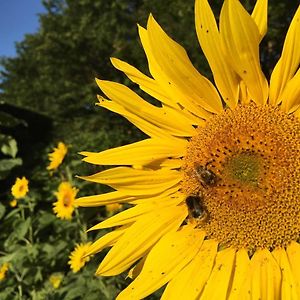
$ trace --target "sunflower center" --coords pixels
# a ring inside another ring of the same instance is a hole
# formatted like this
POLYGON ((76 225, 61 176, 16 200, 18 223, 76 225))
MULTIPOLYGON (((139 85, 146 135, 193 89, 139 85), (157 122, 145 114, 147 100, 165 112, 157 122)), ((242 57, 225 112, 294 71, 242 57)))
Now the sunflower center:
MULTIPOLYGON (((278 246, 284 247, 294 240, 298 240, 300 235, 300 122, 296 117, 288 115, 276 108, 269 106, 258 106, 251 103, 247 105, 241 105, 233 110, 226 110, 221 114, 208 120, 204 128, 198 128, 198 134, 190 140, 184 166, 184 178, 182 182, 182 191, 188 196, 193 196, 194 202, 198 198, 198 206, 206 212, 207 218, 194 218, 195 214, 190 213, 190 220, 206 230, 208 237, 218 240, 223 247, 232 246, 239 248, 246 247, 250 253, 261 247, 265 247, 271 250, 278 246)), ((189 210, 194 208, 188 205, 189 210)))
POLYGON ((66 207, 70 206, 71 200, 70 196, 69 195, 65 195, 63 199, 63 203, 65 207, 66 207))
POLYGON ((255 185, 257 184, 260 172, 261 172, 260 167, 259 157, 255 153, 248 151, 239 153, 235 156, 230 157, 225 161, 224 166, 224 173, 227 173, 227 176, 232 179, 246 184, 255 185))

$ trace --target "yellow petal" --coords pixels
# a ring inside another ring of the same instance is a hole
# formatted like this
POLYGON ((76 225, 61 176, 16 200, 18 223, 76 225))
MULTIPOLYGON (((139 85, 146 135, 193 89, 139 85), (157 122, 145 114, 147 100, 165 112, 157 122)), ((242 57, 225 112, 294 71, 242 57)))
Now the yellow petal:
POLYGON ((195 22, 198 39, 202 49, 208 61, 214 77, 215 82, 226 104, 232 109, 236 107, 238 100, 238 86, 239 80, 236 74, 232 69, 225 57, 225 54, 220 46, 221 40, 219 31, 212 11, 207 0, 196 0, 195 7, 195 22))
POLYGON ((158 194, 177 184, 182 179, 182 175, 179 171, 165 169, 157 170, 139 170, 127 167, 117 167, 115 168, 109 169, 95 174, 90 176, 86 176, 78 177, 85 180, 108 185, 114 188, 119 190, 125 194, 132 196, 143 195, 153 195, 158 194))
POLYGON ((239 295, 240 289, 244 281, 247 280, 246 274, 247 274, 248 269, 250 261, 247 251, 244 249, 240 249, 242 250, 237 251, 236 256, 235 265, 232 282, 231 290, 229 296, 229 300, 238 300, 240 299, 239 295))
POLYGON ((266 248, 262 250, 257 250, 251 259, 246 277, 239 294, 240 298, 237 299, 249 299, 276 300, 280 300, 281 278, 281 272, 279 267, 273 256, 271 254, 266 248))
POLYGON ((183 164, 183 160, 181 159, 166 159, 162 161, 155 161, 146 166, 153 169, 161 168, 176 169, 177 169, 181 168, 183 164))
POLYGON ((108 247, 113 246, 126 231, 128 227, 128 225, 124 225, 126 226, 123 226, 114 230, 114 231, 107 233, 92 244, 90 245, 86 254, 86 256, 94 255, 95 254, 101 251, 105 248, 108 247))
POLYGON ((155 245, 146 258, 142 271, 128 287, 120 293, 117 299, 140 299, 145 297, 162 286, 169 281, 181 271, 183 267, 189 263, 195 256, 199 250, 205 236, 205 233, 190 226, 186 226, 177 232, 171 232, 162 237, 159 242, 155 245))
POLYGON ((271 75, 270 84, 270 102, 273 104, 277 104, 281 101, 280 95, 285 87, 287 82, 292 78, 296 71, 299 66, 300 58, 300 46, 299 48, 300 40, 300 6, 299 6, 291 23, 285 39, 282 54, 273 71, 271 75))
POLYGON ((186 211, 181 207, 174 207, 172 208, 166 208, 145 215, 128 228, 126 232, 113 247, 102 261, 96 273, 97 275, 112 276, 123 272, 127 269, 139 259, 145 255, 154 244, 163 236, 169 232, 176 231, 186 216, 186 211))
MULTIPOLYGON (((190 125, 198 125, 200 126, 206 124, 204 119, 200 118, 196 116, 192 113, 188 111, 182 106, 179 104, 178 103, 176 107, 172 107, 167 105, 162 105, 164 112, 168 117, 174 120, 178 120, 180 118, 182 121, 183 122, 190 125)), ((206 116, 206 120, 207 119, 213 115, 211 114, 208 116, 206 116)))
POLYGON ((229 285, 233 268, 236 250, 232 248, 228 248, 218 252, 216 257, 216 261, 212 271, 202 294, 201 295, 201 300, 208 299, 206 300, 217 299, 226 299, 227 292, 229 288, 229 285))
POLYGON ((272 254, 276 260, 281 270, 282 278, 281 291, 281 295, 280 299, 285 300, 300 299, 300 294, 297 295, 296 284, 295 285, 294 275, 293 275, 286 251, 283 249, 275 249, 272 253, 272 254))
POLYGON ((220 29, 222 46, 223 46, 228 56, 229 62, 237 73, 245 83, 251 97, 256 103, 261 104, 266 103, 268 96, 268 83, 261 69, 259 59, 259 47, 260 35, 257 26, 251 17, 238 0, 225 0, 224 4, 221 11, 220 20, 220 29))
POLYGON ((283 110, 288 113, 291 113, 298 109, 298 108, 300 104, 300 70, 298 70, 293 78, 288 81, 284 89, 279 98, 279 102, 282 102, 282 110, 283 110))
POLYGON ((194 259, 175 276, 169 283, 166 288, 162 296, 161 300, 175 300, 182 299, 186 300, 193 299, 197 299, 202 291, 210 276, 215 260, 217 253, 217 242, 212 240, 205 240, 202 245, 199 251, 196 255, 194 259))
POLYGON ((187 140, 183 139, 172 139, 148 139, 131 144, 103 151, 99 153, 85 152, 80 153, 87 156, 87 157, 82 160, 93 164, 104 165, 146 165, 154 161, 161 160, 172 157, 178 158, 184 156, 186 152, 187 140))
POLYGON ((128 112, 138 116, 164 130, 168 133, 175 136, 191 136, 196 133, 194 128, 189 124, 185 122, 180 117, 176 119, 169 118, 163 108, 156 107, 145 101, 135 93, 127 87, 123 85, 114 82, 99 80, 96 79, 97 84, 106 95, 114 102, 124 107, 128 112))
POLYGON ((142 268, 143 268, 146 257, 145 255, 134 267, 129 270, 128 275, 129 278, 134 279, 139 275, 142 270, 142 268))
POLYGON ((144 195, 136 196, 135 199, 134 199, 127 203, 131 204, 135 204, 133 205, 145 203, 154 199, 160 199, 160 201, 166 201, 171 198, 178 197, 180 188, 181 188, 180 183, 178 183, 172 187, 163 191, 158 194, 154 195, 144 195))
POLYGON ((211 112, 218 113, 222 111, 222 104, 218 94, 213 85, 194 68, 187 55, 185 50, 178 44, 170 38, 167 35, 158 24, 151 15, 148 20, 147 29, 149 37, 149 40, 152 51, 161 71, 165 73, 168 78, 171 85, 173 84, 185 94, 187 98, 191 98, 202 107, 211 112))
POLYGON ((300 121, 300 108, 298 108, 294 113, 295 116, 299 118, 300 121))
POLYGON ((239 86, 239 98, 241 102, 241 103, 245 104, 249 104, 249 103, 251 100, 250 96, 248 92, 247 86, 246 86, 244 81, 242 80, 241 79, 239 86))
POLYGON ((178 104, 181 110, 181 114, 185 115, 185 116, 189 121, 192 125, 196 125, 202 127, 204 127, 206 125, 206 121, 204 120, 207 120, 214 115, 211 114, 207 115, 204 117, 200 117, 196 115, 192 112, 191 112, 184 107, 182 105, 178 104))
POLYGON ((113 204, 126 202, 127 203, 136 205, 153 201, 157 201, 164 202, 175 198, 182 197, 182 194, 178 192, 180 189, 180 185, 178 184, 156 195, 145 195, 129 196, 121 192, 117 191, 101 194, 89 196, 82 197, 75 200, 75 206, 88 207, 92 207, 108 205, 113 204))
POLYGON ((300 267, 299 269, 300 263, 300 247, 299 243, 295 242, 292 242, 287 248, 287 252, 289 263, 291 268, 295 283, 295 288, 297 292, 297 294, 299 298, 297 299, 300 299, 300 267))
POLYGON ((154 79, 147 76, 134 67, 123 61, 119 59, 115 58, 111 58, 111 61, 114 67, 119 70, 125 73, 131 81, 138 84, 141 89, 156 99, 162 102, 171 106, 176 106, 176 102, 165 93, 164 89, 160 86, 158 82, 154 80, 154 79))
MULTIPOLYGON (((186 91, 181 89, 181 88, 171 82, 168 74, 165 74, 157 62, 150 44, 148 31, 142 27, 138 26, 140 38, 145 52, 147 57, 150 71, 153 77, 157 82, 165 91, 171 99, 173 99, 174 103, 178 103, 190 112, 196 116, 200 118, 206 119, 211 117, 211 113, 206 110, 197 104, 194 98, 189 97, 189 94, 186 94, 186 91)), ((179 47, 181 46, 175 44, 179 47)))
MULTIPOLYGON (((203 123, 198 117, 186 111, 181 111, 185 108, 178 106, 179 100, 178 93, 170 92, 173 89, 170 89, 169 84, 167 86, 161 83, 161 80, 155 80, 145 75, 135 68, 125 62, 115 58, 111 58, 112 64, 113 62, 114 67, 122 71, 127 75, 129 79, 138 84, 141 89, 153 97, 157 99, 163 103, 178 110, 182 112, 187 115, 187 123, 190 124, 191 120, 193 125, 201 125, 198 123, 203 123)), ((204 117, 209 115, 208 113, 198 107, 197 108, 196 112, 200 110, 201 112, 200 114, 204 116, 204 117)))
POLYGON ((75 202, 76 206, 89 207, 101 206, 109 204, 117 203, 128 202, 135 200, 136 200, 136 197, 129 196, 125 194, 118 191, 113 191, 115 192, 104 193, 106 194, 95 195, 82 197, 75 200, 75 202))
POLYGON ((168 199, 163 199, 166 201, 160 201, 160 198, 156 199, 154 198, 144 203, 140 204, 128 209, 121 212, 103 221, 89 229, 89 231, 118 226, 133 222, 140 218, 143 218, 143 215, 155 210, 161 209, 167 207, 176 207, 179 203, 184 201, 184 196, 183 195, 175 197, 168 199))
POLYGON ((255 22, 258 28, 260 35, 260 40, 262 40, 265 35, 267 31, 267 27, 268 7, 268 0, 257 0, 257 1, 251 16, 255 22))
POLYGON ((146 134, 151 137, 163 138, 170 137, 170 134, 166 131, 149 122, 146 120, 144 120, 142 115, 132 113, 127 110, 122 106, 112 101, 106 99, 98 95, 97 96, 99 101, 98 105, 107 109, 111 111, 119 114, 123 116, 138 128, 146 134))

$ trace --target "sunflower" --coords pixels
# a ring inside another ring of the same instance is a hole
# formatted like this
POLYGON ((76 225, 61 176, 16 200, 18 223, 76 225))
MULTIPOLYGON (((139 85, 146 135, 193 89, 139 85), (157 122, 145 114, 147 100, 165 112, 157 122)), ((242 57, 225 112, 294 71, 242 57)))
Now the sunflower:
POLYGON ((17 206, 18 202, 16 199, 14 199, 10 201, 9 204, 12 208, 13 208, 17 206))
POLYGON ((57 200, 53 205, 53 210, 57 217, 61 219, 66 219, 68 220, 72 218, 72 214, 75 208, 75 198, 78 191, 74 186, 73 188, 69 182, 61 182, 58 188, 58 192, 55 193, 57 200))
POLYGON ((6 276, 7 270, 8 272, 9 267, 8 263, 5 263, 1 265, 0 270, 0 281, 4 280, 6 276))
POLYGON ((24 198, 28 192, 29 190, 28 185, 29 181, 24 176, 21 178, 16 178, 15 184, 11 187, 11 192, 12 196, 16 199, 24 198))
POLYGON ((87 256, 88 250, 91 245, 90 241, 89 243, 83 243, 76 245, 75 249, 72 251, 69 257, 70 259, 68 263, 73 272, 74 273, 76 273, 90 260, 90 256, 87 256))
POLYGON ((50 282, 54 289, 55 287, 55 289, 59 288, 60 285, 62 281, 63 277, 63 275, 59 273, 55 274, 52 274, 49 279, 50 282))
POLYGON ((48 165, 47 170, 56 170, 61 164, 67 152, 67 147, 63 142, 59 142, 57 148, 54 148, 53 152, 48 154, 50 162, 49 167, 48 165))
POLYGON ((238 0, 224 0, 218 26, 207 0, 196 0, 195 7, 196 30, 200 45, 212 70, 215 86, 194 68, 184 49, 169 37, 150 14, 146 28, 139 27, 139 33, 152 77, 148 77, 132 66, 114 57, 111 62, 143 90, 161 102, 160 106, 151 105, 124 85, 108 81, 96 80, 106 98, 99 96, 99 105, 123 116, 148 135, 148 139, 99 153, 83 152, 84 161, 97 165, 122 165, 83 178, 88 181, 109 185, 116 190, 109 193, 78 198, 77 205, 88 207, 119 203, 129 203, 132 207, 94 226, 91 231, 115 226, 115 230, 105 235, 91 245, 87 254, 94 254, 106 247, 112 247, 101 263, 95 274, 105 276, 117 275, 129 269, 134 280, 119 295, 117 299, 142 299, 161 287, 166 286, 161 299, 298 299, 300 295, 300 204, 300 120, 300 49, 300 7, 296 12, 286 36, 281 56, 272 73, 269 84, 261 69, 259 58, 259 45, 267 30, 267 0, 258 0, 251 15, 243 7, 238 0))
POLYGON ((113 204, 109 204, 105 206, 106 210, 106 211, 109 216, 122 209, 123 205, 122 207, 122 204, 116 203, 111 203, 113 204))

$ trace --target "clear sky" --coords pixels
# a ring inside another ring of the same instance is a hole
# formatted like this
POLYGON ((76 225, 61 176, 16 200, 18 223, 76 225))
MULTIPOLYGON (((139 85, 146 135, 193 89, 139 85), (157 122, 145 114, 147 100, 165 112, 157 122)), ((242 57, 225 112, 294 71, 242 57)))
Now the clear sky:
POLYGON ((40 0, 0 0, 0 56, 15 56, 15 41, 21 41, 26 33, 33 33, 37 31, 38 27, 38 13, 46 12, 40 0))

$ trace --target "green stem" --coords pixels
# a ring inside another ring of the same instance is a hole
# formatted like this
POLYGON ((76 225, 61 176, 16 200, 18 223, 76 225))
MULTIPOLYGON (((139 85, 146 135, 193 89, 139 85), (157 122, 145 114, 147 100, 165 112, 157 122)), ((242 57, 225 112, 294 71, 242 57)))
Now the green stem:
POLYGON ((81 221, 81 219, 80 215, 78 211, 79 210, 75 208, 75 214, 76 222, 78 226, 81 230, 80 231, 80 238, 83 243, 86 243, 88 239, 87 235, 87 231, 86 224, 81 221))
POLYGON ((18 289, 19 299, 22 300, 23 297, 22 286, 19 282, 18 285, 18 289))

